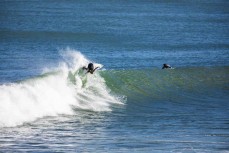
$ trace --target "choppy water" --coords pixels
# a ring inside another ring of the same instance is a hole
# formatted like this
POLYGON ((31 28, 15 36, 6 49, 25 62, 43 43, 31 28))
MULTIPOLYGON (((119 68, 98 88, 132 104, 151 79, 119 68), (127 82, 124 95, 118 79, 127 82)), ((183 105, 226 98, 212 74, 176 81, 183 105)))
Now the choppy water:
POLYGON ((229 19, 229 3, 225 1, 148 1, 101 1, 0 1, 0 8, 0 152, 229 152, 229 80, 229 35, 228 31, 229 19), (101 67, 95 74, 85 74, 80 67, 87 65, 90 61, 101 67), (161 70, 162 63, 169 63, 174 69, 161 70))

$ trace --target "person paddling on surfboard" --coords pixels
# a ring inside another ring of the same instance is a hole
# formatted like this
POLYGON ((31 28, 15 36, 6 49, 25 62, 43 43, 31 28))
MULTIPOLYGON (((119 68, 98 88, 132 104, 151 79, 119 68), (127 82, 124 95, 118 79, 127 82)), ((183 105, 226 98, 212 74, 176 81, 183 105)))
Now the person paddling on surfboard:
POLYGON ((163 65, 162 69, 173 68, 171 66, 167 64, 163 64, 163 65))
POLYGON ((99 67, 94 68, 94 67, 93 63, 89 63, 88 66, 89 67, 85 67, 84 65, 83 70, 87 70, 88 71, 85 73, 89 73, 89 71, 92 75, 93 74, 95 70, 99 68, 99 67))

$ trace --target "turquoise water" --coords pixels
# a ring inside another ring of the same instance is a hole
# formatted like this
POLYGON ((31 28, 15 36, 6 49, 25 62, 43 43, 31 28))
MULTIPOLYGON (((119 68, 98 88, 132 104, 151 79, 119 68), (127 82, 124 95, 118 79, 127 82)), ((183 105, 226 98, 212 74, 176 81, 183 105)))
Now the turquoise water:
POLYGON ((89 1, 27 1, 0 1, 0 152, 229 152, 229 105, 228 100, 229 90, 229 26, 229 3, 225 1, 180 1, 176 0, 170 1, 112 1, 89 1), (94 62, 100 68, 94 75, 84 73, 81 68, 90 62, 94 62), (174 69, 161 70, 163 63, 169 63, 174 69))

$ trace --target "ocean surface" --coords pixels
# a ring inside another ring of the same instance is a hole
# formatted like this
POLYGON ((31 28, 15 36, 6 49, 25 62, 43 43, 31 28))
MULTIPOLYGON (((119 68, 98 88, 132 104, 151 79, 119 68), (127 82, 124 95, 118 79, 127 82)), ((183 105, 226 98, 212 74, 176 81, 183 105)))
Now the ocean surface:
POLYGON ((137 152, 164 153, 168 152, 177 153, 229 153, 229 147, 229 0, 132 0, 126 1, 120 0, 0 0, 0 152, 99 152, 118 152, 122 153, 137 152), (91 62, 100 68, 93 74, 88 74, 81 68, 91 62), (174 69, 161 69, 164 63, 170 64, 174 69))

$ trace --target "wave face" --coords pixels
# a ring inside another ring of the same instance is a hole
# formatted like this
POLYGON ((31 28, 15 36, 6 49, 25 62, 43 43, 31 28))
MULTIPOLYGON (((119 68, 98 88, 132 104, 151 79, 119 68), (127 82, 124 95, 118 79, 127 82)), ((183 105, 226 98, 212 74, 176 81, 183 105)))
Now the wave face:
MULTIPOLYGON (((80 109, 84 110, 95 111, 111 111, 110 105, 114 103, 122 104, 118 97, 113 96, 110 91, 105 84, 105 80, 101 77, 99 73, 89 74, 85 75, 85 73, 81 68, 91 62, 87 59, 79 52, 74 51, 68 48, 63 55, 64 61, 60 63, 59 67, 52 69, 47 69, 43 71, 45 72, 43 75, 16 83, 6 84, 0 86, 0 127, 8 127, 20 125, 26 122, 29 122, 45 116, 56 116, 59 114, 74 114, 74 110, 80 109)), ((102 65, 95 63, 96 66, 102 67, 102 65)))
POLYGON ((116 70, 106 71, 102 72, 102 75, 105 79, 109 88, 118 93, 126 95, 129 101, 143 102, 144 101, 178 101, 176 102, 186 101, 190 100, 190 102, 197 100, 201 97, 207 101, 215 99, 217 101, 221 95, 228 95, 229 83, 228 79, 229 77, 229 67, 193 67, 191 68, 186 68, 164 69, 165 70, 157 69, 128 70, 116 70))

